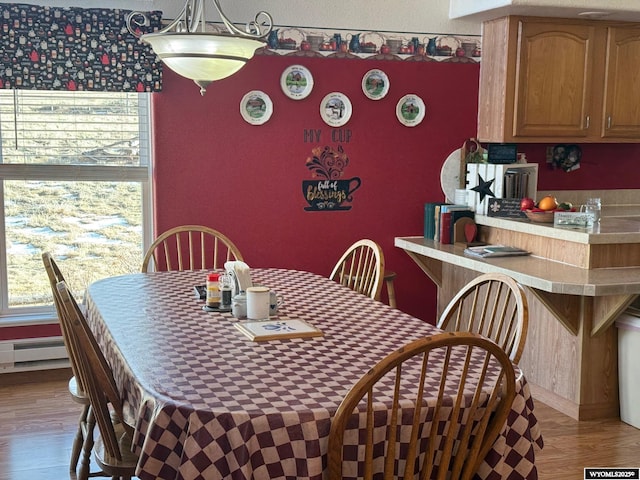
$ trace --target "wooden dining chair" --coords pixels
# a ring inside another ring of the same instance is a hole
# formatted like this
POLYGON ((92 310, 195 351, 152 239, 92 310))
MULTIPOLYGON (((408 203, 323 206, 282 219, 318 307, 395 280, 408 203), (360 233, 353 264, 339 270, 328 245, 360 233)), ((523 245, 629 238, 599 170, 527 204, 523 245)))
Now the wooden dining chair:
POLYGON ((361 239, 350 246, 341 257, 336 264, 331 273, 329 278, 360 293, 368 296, 376 300, 380 299, 385 268, 384 254, 380 246, 375 242, 369 239, 361 239))
POLYGON ((507 275, 499 273, 487 273, 477 277, 464 286, 453 298, 445 308, 437 323, 437 327, 447 331, 466 331, 478 333, 492 340, 504 349, 514 363, 518 363, 522 355, 526 340, 528 328, 528 303, 522 286, 512 278, 507 275))
POLYGON ((413 341, 382 359, 355 384, 344 397, 331 423, 328 444, 328 458, 329 480, 342 480, 343 475, 370 480, 374 478, 395 479, 471 479, 503 429, 515 396, 515 375, 513 365, 503 350, 489 339, 467 332, 447 332, 413 341), (363 467, 358 469, 357 458, 363 467))
POLYGON ((149 271, 152 261, 155 271, 223 269, 226 261, 235 260, 244 261, 239 250, 229 238, 220 232, 209 227, 197 225, 184 225, 167 230, 156 238, 145 254, 142 265, 142 273, 149 271))
POLYGON ((84 385, 91 404, 91 411, 99 432, 96 436, 93 450, 94 458, 104 475, 114 478, 131 479, 135 474, 138 458, 132 451, 132 440, 133 428, 125 422, 121 398, 112 372, 83 314, 64 281, 56 285, 64 310, 63 321, 71 335, 72 351, 76 358, 78 373, 84 385))
POLYGON ((52 256, 49 252, 42 252, 43 263, 49 280, 53 298, 63 338, 69 357, 72 374, 68 384, 69 393, 73 401, 83 406, 78 422, 78 428, 73 442, 69 467, 72 474, 77 475, 78 480, 85 480, 89 474, 89 461, 93 444, 93 431, 95 424, 93 417, 90 413, 90 403, 89 398, 78 374, 78 367, 74 356, 71 351, 73 347, 70 340, 70 333, 67 329, 67 323, 63 321, 64 310, 56 284, 66 280, 52 256), (81 453, 85 447, 80 473, 77 471, 81 453))

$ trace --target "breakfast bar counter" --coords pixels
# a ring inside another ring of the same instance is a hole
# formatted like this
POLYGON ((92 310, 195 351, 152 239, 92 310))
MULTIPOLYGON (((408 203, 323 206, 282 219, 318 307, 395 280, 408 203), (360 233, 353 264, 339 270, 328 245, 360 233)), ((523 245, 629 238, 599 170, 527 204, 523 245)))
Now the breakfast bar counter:
POLYGON ((421 267, 428 269, 425 273, 440 287, 442 282, 441 275, 438 271, 437 262, 445 262, 482 273, 493 272, 501 272, 509 275, 523 285, 550 293, 590 296, 589 297, 621 294, 640 295, 640 267, 630 267, 586 269, 551 260, 534 255, 480 259, 463 254, 465 246, 461 244, 443 244, 420 237, 396 237, 395 246, 403 249, 418 262, 422 263, 421 267))
POLYGON ((531 383, 534 396, 553 407, 577 419, 616 417, 619 413, 617 357, 617 331, 612 323, 640 294, 640 217, 604 217, 596 229, 567 230, 530 222, 500 218, 476 216, 479 240, 491 244, 501 244, 522 248, 532 253, 526 256, 483 259, 464 255, 465 244, 443 244, 421 237, 396 237, 395 246, 403 249, 438 287, 438 313, 442 310, 461 287, 480 273, 499 272, 509 275, 525 287, 529 308, 529 328, 526 346, 520 364, 531 383))
POLYGON ((535 235, 541 235, 551 239, 558 239, 585 244, 615 244, 640 243, 640 215, 612 216, 604 216, 598 226, 587 228, 562 228, 554 227, 553 223, 534 223, 525 218, 519 219, 504 218, 478 215, 475 221, 480 225, 496 227, 517 232, 528 233, 535 235))

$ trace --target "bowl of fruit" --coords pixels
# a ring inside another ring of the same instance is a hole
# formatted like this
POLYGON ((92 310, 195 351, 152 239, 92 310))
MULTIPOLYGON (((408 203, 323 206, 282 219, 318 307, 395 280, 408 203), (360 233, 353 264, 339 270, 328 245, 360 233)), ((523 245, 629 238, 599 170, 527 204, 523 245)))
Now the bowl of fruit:
POLYGON ((529 220, 533 222, 540 223, 553 223, 554 219, 554 211, 547 211, 536 208, 533 209, 525 210, 525 214, 529 220))
POLYGON ((575 209, 570 202, 558 202, 554 196, 548 195, 541 199, 536 203, 533 199, 527 198, 523 198, 520 204, 521 209, 530 221, 540 223, 553 223, 555 211, 575 211, 575 209))

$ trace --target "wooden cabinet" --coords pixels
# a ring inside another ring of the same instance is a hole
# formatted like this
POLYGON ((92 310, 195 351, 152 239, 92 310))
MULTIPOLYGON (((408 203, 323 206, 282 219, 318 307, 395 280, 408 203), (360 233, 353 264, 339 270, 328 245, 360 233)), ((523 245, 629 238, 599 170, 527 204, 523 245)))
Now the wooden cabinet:
POLYGON ((640 104, 633 99, 640 98, 640 25, 532 17, 505 17, 483 23, 483 55, 480 75, 478 137, 481 141, 496 142, 640 142, 640 104))
POLYGON ((607 32, 607 45, 606 68, 604 91, 605 91, 602 130, 602 136, 606 138, 628 138, 638 142, 640 138, 640 26, 633 27, 608 27, 607 32))

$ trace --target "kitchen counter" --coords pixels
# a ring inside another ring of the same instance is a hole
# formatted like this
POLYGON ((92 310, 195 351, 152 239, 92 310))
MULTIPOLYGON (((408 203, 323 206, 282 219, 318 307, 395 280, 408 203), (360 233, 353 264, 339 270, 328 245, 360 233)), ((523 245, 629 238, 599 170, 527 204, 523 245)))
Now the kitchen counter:
POLYGON ((565 229, 523 220, 476 216, 479 240, 493 244, 501 244, 522 248, 531 252, 528 256, 483 259, 464 255, 465 244, 447 245, 420 237, 395 237, 395 246, 404 250, 438 287, 438 312, 442 312, 450 300, 468 281, 482 273, 499 272, 509 275, 525 287, 529 316, 528 337, 520 364, 530 380, 534 396, 577 420, 619 416, 617 357, 617 329, 612 326, 615 320, 640 294, 640 217, 633 215, 616 216, 610 215, 602 218, 600 226, 593 229, 565 229))
POLYGON ((517 232, 525 233, 585 244, 613 244, 640 243, 640 216, 603 216, 600 223, 596 227, 578 228, 568 228, 554 227, 552 223, 535 223, 525 218, 521 219, 513 219, 476 215, 475 222, 480 225, 495 227, 517 232))
POLYGON ((499 244, 517 247, 527 250, 535 256, 564 264, 586 269, 640 267, 640 216, 602 216, 600 224, 593 227, 581 228, 572 228, 554 227, 552 223, 535 223, 525 218, 517 219, 476 215, 475 220, 479 227, 478 240, 490 244, 499 244))
MULTIPOLYGON (((396 237, 395 246, 419 256, 445 262, 482 273, 499 272, 507 274, 523 285, 546 292, 562 294, 588 296, 592 297, 597 296, 627 294, 640 295, 640 267, 584 269, 534 255, 524 256, 489 258, 483 259, 464 255, 464 245, 455 245, 443 244, 421 237, 396 237)), ((438 274, 433 272, 429 275, 436 284, 440 285, 443 281, 438 274)))

